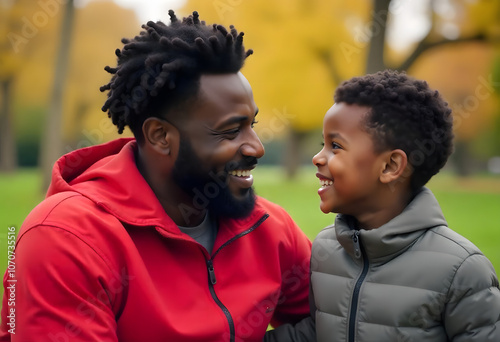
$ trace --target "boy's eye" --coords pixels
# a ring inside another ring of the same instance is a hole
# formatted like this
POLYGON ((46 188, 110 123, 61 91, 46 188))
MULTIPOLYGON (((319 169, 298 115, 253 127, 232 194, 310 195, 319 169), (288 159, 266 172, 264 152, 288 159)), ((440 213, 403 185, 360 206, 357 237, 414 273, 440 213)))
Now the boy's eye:
POLYGON ((251 124, 251 128, 254 128, 254 125, 258 123, 258 121, 254 120, 253 120, 251 124))
POLYGON ((334 142, 332 142, 332 149, 342 149, 342 146, 334 142))
MULTIPOLYGON (((332 142, 332 148, 333 150, 338 149, 342 149, 342 146, 334 142, 332 142)), ((324 144, 326 143, 322 142, 320 143, 321 147, 323 147, 326 145, 324 144)))

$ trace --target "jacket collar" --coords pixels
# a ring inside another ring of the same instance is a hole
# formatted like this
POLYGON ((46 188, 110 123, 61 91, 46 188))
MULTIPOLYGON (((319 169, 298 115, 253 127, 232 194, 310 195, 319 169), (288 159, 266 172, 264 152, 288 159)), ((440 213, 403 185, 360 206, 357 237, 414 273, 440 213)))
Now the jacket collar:
MULTIPOLYGON (((386 262, 402 253, 414 243, 428 229, 438 226, 447 226, 447 223, 436 199, 430 190, 424 187, 400 214, 387 223, 378 228, 370 230, 359 229, 359 234, 362 247, 371 263, 386 262)), ((342 215, 338 214, 335 220, 335 228, 338 241, 350 255, 354 257, 353 241, 352 237, 354 233, 353 218, 347 215, 342 215)))
MULTIPOLYGON (((133 139, 118 139, 107 143, 76 150, 61 157, 55 164, 52 175, 52 181, 47 193, 47 197, 60 192, 67 191, 77 192, 95 202, 100 208, 116 217, 122 222, 132 226, 140 227, 153 226, 168 234, 183 235, 177 226, 166 213, 152 190, 137 168, 135 158, 138 143, 133 139)), ((261 218, 265 213, 258 200, 254 211, 246 218, 235 220, 229 220, 219 227, 227 231, 227 235, 231 237, 249 228, 261 218)))

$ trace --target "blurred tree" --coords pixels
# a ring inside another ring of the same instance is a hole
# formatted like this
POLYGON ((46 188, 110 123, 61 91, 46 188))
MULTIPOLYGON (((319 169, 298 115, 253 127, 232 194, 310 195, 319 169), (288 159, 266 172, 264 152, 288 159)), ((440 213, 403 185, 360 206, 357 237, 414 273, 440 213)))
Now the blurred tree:
MULTIPOLYGON (((117 130, 105 113, 100 110, 107 96, 99 91, 100 86, 108 82, 111 76, 103 70, 106 65, 114 66, 116 62, 116 56, 114 51, 122 46, 121 39, 125 37, 131 38, 139 33, 141 29, 140 25, 134 12, 117 6, 114 2, 109 1, 105 2, 92 2, 83 8, 77 10, 75 21, 74 42, 71 59, 67 89, 68 99, 65 109, 64 135, 65 147, 65 152, 81 147, 103 143, 109 139, 117 137, 117 130)), ((131 136, 131 132, 127 131, 126 135, 131 136)))
POLYGON ((67 70, 69 62, 70 45, 74 22, 74 0, 68 0, 64 8, 62 24, 60 30, 60 36, 59 45, 54 70, 54 78, 49 110, 46 120, 44 133, 40 151, 41 155, 40 161, 42 169, 42 188, 47 189, 50 182, 53 164, 61 156, 63 151, 62 134, 63 108, 63 103, 66 80, 67 70))
MULTIPOLYGON (((10 23, 5 35, 2 34, 0 40, 4 39, 9 42, 0 51, 0 69, 9 71, 10 79, 9 95, 3 98, 8 103, 2 102, 2 107, 8 107, 10 112, 9 121, 11 128, 1 125, 1 129, 8 130, 15 139, 15 144, 1 144, 1 148, 5 149, 8 145, 10 153, 20 162, 26 163, 27 155, 36 155, 38 150, 40 119, 44 112, 43 108, 45 98, 42 94, 48 89, 51 78, 49 72, 52 68, 46 62, 52 60, 54 41, 53 37, 47 34, 57 27, 59 22, 57 14, 60 6, 56 0, 43 0, 36 2, 25 0, 17 0, 13 1, 3 0, 5 11, 1 10, 0 15, 5 17, 7 21, 0 21, 0 25, 10 23), (34 64, 44 66, 39 68, 42 72, 34 71, 29 66, 34 64), (40 54, 40 51, 50 51, 50 55, 40 54), (31 113, 39 113, 33 117, 31 113), (30 115, 29 119, 24 117, 30 115), (9 63, 4 63, 5 59, 9 63)), ((5 135, 1 133, 1 139, 5 139, 5 135)))
POLYGON ((18 28, 20 21, 19 13, 20 1, 10 1, 2 0, 0 3, 0 99, 1 103, 0 110, 0 171, 5 172, 13 172, 17 167, 17 159, 16 148, 12 118, 12 103, 11 103, 13 83, 20 64, 20 59, 13 44, 13 40, 12 32, 18 28))
MULTIPOLYGON (((300 156, 301 143, 310 131, 321 126, 324 113, 332 104, 332 94, 336 86, 343 80, 353 76, 390 68, 401 70, 409 70, 422 56, 439 47, 463 45, 474 41, 490 45, 498 39, 498 29, 500 21, 500 1, 486 0, 426 0, 427 8, 425 12, 428 30, 422 38, 405 51, 397 51, 388 43, 387 34, 393 29, 394 19, 402 8, 410 5, 410 1, 394 0, 351 1, 329 0, 276 0, 271 2, 262 0, 247 1, 239 0, 188 0, 181 14, 186 15, 196 9, 206 21, 228 25, 234 23, 237 28, 249 34, 245 39, 247 48, 254 48, 256 52, 243 71, 252 83, 257 101, 261 108, 263 125, 256 127, 267 140, 282 134, 284 125, 290 130, 287 169, 289 175, 295 174, 300 156)), ((465 60, 466 56, 454 53, 452 58, 465 60)), ((455 83, 452 76, 447 83, 455 83)), ((478 61, 469 59, 468 64, 478 61)), ((459 137, 463 132, 457 131, 459 137)))
MULTIPOLYGON (((116 129, 100 108, 105 100, 105 95, 99 91, 99 87, 108 81, 109 74, 103 70, 105 65, 112 65, 116 63, 115 49, 121 45, 120 38, 133 36, 139 32, 140 26, 133 11, 124 9, 110 1, 89 2, 85 7, 76 7, 66 77, 64 83, 64 95, 62 103, 62 112, 58 123, 59 127, 54 135, 59 136, 59 154, 52 157, 56 158, 74 149, 100 143, 117 136, 116 129)), ((65 7, 57 0, 46 0, 35 2, 24 0, 16 0, 24 4, 19 9, 17 18, 12 21, 18 25, 11 30, 13 42, 9 46, 16 66, 14 75, 16 82, 12 84, 10 100, 14 120, 13 120, 16 136, 20 160, 32 164, 37 161, 36 156, 42 136, 41 132, 46 125, 51 99, 56 93, 52 91, 54 83, 63 84, 55 81, 56 54, 58 50, 65 7), (14 45, 17 49, 17 54, 13 49, 14 45)), ((3 80, 4 60, 4 50, 0 50, 0 80, 3 80)), ((50 172, 52 164, 45 169, 50 172)), ((4 22, 0 20, 0 28, 4 22)), ((0 142, 2 149, 4 144, 0 142)))

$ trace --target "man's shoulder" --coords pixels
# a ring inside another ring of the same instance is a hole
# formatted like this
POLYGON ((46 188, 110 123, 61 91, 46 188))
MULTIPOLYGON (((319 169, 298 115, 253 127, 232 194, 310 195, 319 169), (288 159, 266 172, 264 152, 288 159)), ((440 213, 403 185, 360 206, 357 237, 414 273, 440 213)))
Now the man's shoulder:
POLYGON ((42 226, 58 228, 72 232, 84 231, 85 235, 91 233, 87 229, 98 229, 104 225, 112 224, 114 218, 108 213, 101 208, 93 201, 77 192, 67 191, 52 195, 46 198, 31 211, 22 224, 19 234, 21 235, 34 228, 42 226))
POLYGON ((268 220, 270 219, 271 221, 276 220, 286 223, 288 221, 293 221, 290 215, 282 206, 267 199, 259 196, 257 196, 256 204, 257 208, 259 208, 266 212, 269 216, 268 220))
POLYGON ((274 209, 281 211, 285 211, 280 205, 269 200, 265 198, 260 196, 256 196, 256 202, 257 204, 265 209, 269 208, 274 209))
POLYGON ((264 222, 265 226, 271 227, 270 231, 273 235, 279 235, 281 234, 285 235, 294 236, 299 235, 306 239, 305 235, 289 213, 282 207, 278 204, 272 202, 262 197, 257 196, 257 201, 256 203, 259 208, 269 216, 264 222), (279 234, 276 232, 280 232, 279 234))

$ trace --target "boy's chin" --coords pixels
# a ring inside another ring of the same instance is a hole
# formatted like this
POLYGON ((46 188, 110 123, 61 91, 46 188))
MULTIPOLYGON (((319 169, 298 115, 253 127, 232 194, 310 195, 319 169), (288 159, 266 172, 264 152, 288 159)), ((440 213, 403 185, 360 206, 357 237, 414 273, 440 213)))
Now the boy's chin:
POLYGON ((325 204, 324 203, 320 203, 320 209, 323 213, 327 214, 333 212, 330 207, 329 207, 325 204))

